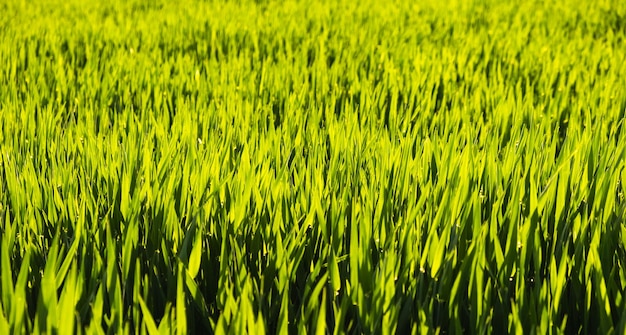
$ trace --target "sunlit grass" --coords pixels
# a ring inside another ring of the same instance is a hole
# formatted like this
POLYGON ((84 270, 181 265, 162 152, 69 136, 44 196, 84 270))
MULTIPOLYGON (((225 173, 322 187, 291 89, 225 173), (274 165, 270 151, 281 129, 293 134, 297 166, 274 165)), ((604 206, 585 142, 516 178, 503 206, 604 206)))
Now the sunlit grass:
POLYGON ((623 125, 626 112, 626 5, 619 1, 482 1, 360 3, 347 1, 168 2, 155 0, 122 2, 37 1, 4 3, 0 24, 0 333, 217 333, 368 333, 624 333, 626 329, 626 226, 625 220, 626 148, 623 125))

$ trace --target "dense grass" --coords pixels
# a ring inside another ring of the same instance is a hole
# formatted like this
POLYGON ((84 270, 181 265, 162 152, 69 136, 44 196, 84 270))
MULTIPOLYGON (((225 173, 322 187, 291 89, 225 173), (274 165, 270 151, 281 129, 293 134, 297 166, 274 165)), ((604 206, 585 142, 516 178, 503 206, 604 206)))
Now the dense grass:
POLYGON ((445 2, 263 1, 151 2, 13 1, 0 5, 0 196, 0 333, 286 333, 537 333, 626 333, 626 208, 624 196, 626 180, 626 3, 619 1, 451 1, 445 2))

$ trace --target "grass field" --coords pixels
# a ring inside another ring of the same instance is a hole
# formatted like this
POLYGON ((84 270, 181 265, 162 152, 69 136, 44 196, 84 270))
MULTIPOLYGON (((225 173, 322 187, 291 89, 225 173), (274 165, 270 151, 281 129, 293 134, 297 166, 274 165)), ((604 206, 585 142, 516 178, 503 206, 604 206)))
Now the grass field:
POLYGON ((340 334, 581 333, 626 333, 626 128, 626 2, 581 0, 361 1, 78 1, 8 1, 0 4, 0 333, 97 334, 198 334, 291 333, 340 334))

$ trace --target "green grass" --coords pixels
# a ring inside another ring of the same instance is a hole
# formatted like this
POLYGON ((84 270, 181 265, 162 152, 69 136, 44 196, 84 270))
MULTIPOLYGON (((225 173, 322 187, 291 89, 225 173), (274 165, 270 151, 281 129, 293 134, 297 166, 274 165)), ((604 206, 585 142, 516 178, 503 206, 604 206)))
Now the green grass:
POLYGON ((626 129, 626 2, 558 0, 544 1, 363 1, 127 1, 10 1, 0 4, 0 144, 0 334, 141 333, 314 333, 318 334, 497 333, 626 333, 626 200, 626 129))

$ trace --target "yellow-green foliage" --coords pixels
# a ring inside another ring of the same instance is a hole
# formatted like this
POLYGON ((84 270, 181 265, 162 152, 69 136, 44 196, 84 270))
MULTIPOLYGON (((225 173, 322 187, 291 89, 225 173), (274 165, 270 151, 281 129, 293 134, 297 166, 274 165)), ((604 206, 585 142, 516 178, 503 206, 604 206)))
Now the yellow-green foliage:
POLYGON ((0 4, 0 333, 178 333, 299 333, 333 334, 482 333, 624 333, 626 329, 626 208, 624 194, 626 179, 626 2, 618 0, 329 1, 30 1, 8 0, 0 4))

